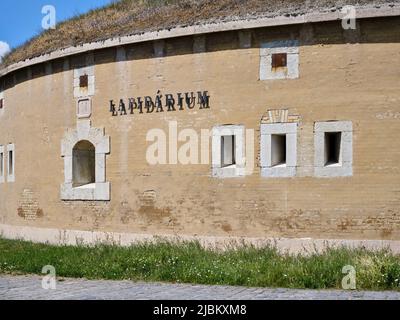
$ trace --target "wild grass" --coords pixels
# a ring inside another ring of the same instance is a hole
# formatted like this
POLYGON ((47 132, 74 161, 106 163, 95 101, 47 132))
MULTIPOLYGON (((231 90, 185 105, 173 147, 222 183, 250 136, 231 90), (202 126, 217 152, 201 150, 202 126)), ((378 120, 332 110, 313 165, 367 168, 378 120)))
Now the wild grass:
POLYGON ((282 254, 272 246, 260 249, 251 246, 223 251, 205 249, 197 242, 170 243, 163 241, 156 243, 145 243, 127 247, 122 247, 107 245, 99 245, 95 247, 76 246, 55 246, 19 241, 0 239, 0 274, 40 274, 44 265, 51 265, 56 268, 57 276, 78 278, 168 282, 219 285, 232 285, 256 287, 270 287, 327 289, 340 288, 343 279, 342 268, 349 264, 356 269, 356 280, 357 290, 398 290, 400 275, 400 256, 391 254, 389 250, 369 251, 365 249, 331 248, 320 254, 296 255, 282 254))
POLYGON ((176 27, 226 20, 252 18, 262 15, 273 16, 287 14, 299 14, 316 9, 337 7, 354 4, 360 5, 386 3, 388 0, 341 0, 337 1, 329 0, 310 1, 306 0, 287 0, 283 1, 271 0, 122 0, 113 2, 109 5, 78 15, 67 21, 61 22, 57 25, 55 30, 47 30, 29 40, 18 48, 14 48, 2 61, 1 68, 17 62, 32 58, 64 48, 111 38, 176 27))

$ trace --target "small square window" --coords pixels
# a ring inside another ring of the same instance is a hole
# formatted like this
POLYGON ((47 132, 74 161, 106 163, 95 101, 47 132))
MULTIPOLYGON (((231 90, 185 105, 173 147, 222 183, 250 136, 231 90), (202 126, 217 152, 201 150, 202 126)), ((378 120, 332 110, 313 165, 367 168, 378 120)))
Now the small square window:
POLYGON ((79 77, 79 84, 80 88, 87 88, 88 86, 88 75, 86 74, 79 77))
POLYGON ((83 98, 87 97, 94 96, 95 92, 95 69, 94 65, 90 65, 81 67, 74 69, 73 78, 74 98, 83 98))
POLYGON ((221 166, 224 167, 235 165, 235 137, 234 135, 231 135, 227 136, 222 136, 221 139, 221 166))
POLYGON ((273 134, 271 137, 271 158, 272 156, 271 163, 272 167, 281 166, 286 166, 286 134, 273 134))
POLYGON ((273 54, 272 55, 272 68, 274 69, 278 68, 287 67, 287 53, 275 53, 273 54))
POLYGON ((314 148, 315 152, 314 161, 314 174, 318 177, 338 177, 353 176, 353 171, 352 167, 353 159, 353 133, 352 122, 348 121, 329 121, 325 122, 316 122, 314 126, 314 148))
POLYGON ((299 44, 298 40, 283 40, 281 41, 274 41, 265 43, 261 43, 260 54, 260 70, 259 80, 265 80, 290 79, 295 79, 299 78, 299 44))
POLYGON ((273 123, 271 124, 261 124, 260 154, 261 170, 261 176, 268 178, 279 178, 292 177, 296 175, 297 159, 297 123, 273 123))
POLYGON ((325 166, 335 165, 339 165, 341 161, 341 132, 325 132, 324 151, 325 156, 324 163, 325 161, 325 166))
POLYGON ((245 160, 245 130, 243 125, 223 125, 221 126, 217 126, 213 128, 212 137, 212 173, 213 177, 222 178, 230 178, 244 176, 246 167, 245 160))

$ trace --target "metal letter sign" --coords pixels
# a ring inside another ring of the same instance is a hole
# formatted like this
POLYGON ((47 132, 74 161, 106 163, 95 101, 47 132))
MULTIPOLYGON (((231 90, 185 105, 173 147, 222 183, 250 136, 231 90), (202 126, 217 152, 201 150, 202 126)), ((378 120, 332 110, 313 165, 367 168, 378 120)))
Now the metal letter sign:
POLYGON ((190 110, 194 109, 196 106, 201 110, 210 108, 210 96, 208 91, 198 91, 197 94, 194 92, 178 93, 174 95, 166 93, 164 97, 159 90, 154 98, 149 96, 133 98, 130 98, 125 101, 124 99, 119 99, 119 102, 114 102, 114 100, 110 100, 109 110, 112 116, 120 116, 148 113, 157 113, 190 110))

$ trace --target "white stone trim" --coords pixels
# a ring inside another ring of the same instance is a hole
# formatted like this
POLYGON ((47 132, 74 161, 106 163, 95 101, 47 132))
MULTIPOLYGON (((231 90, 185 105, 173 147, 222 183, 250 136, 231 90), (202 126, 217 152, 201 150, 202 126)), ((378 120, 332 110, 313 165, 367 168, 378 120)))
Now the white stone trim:
POLYGON ((212 133, 212 176, 219 178, 230 178, 244 176, 245 174, 245 129, 243 125, 221 125, 213 128, 212 133), (235 135, 235 165, 227 167, 222 167, 221 152, 221 137, 227 135, 235 135))
POLYGON ((280 177, 292 177, 296 175, 297 161, 297 131, 298 123, 276 123, 274 124, 261 124, 260 152, 261 172, 261 176, 273 178, 280 177), (271 140, 274 134, 286 134, 286 165, 282 166, 272 166, 272 147, 271 140))
POLYGON ((3 156, 1 162, 1 156, 0 159, 1 163, 0 164, 0 183, 4 183, 5 181, 6 170, 5 161, 6 158, 5 149, 3 145, 0 145, 0 154, 4 155, 3 156), (1 170, 2 167, 2 172, 1 170))
POLYGON ((328 248, 341 247, 358 248, 363 247, 370 250, 379 250, 388 248, 395 254, 400 254, 400 240, 366 240, 332 239, 293 238, 251 237, 246 237, 200 236, 182 235, 178 236, 169 234, 145 234, 98 231, 76 230, 67 229, 45 228, 0 224, 0 236, 7 239, 31 241, 37 243, 43 243, 53 245, 88 245, 92 246, 100 244, 111 244, 121 246, 128 246, 148 242, 156 242, 162 240, 166 240, 171 242, 188 241, 199 241, 203 247, 221 250, 225 250, 233 245, 240 248, 244 245, 252 245, 258 248, 274 245, 281 253, 300 254, 305 255, 315 253, 322 252, 328 248))
POLYGON ((90 120, 80 120, 77 124, 77 129, 67 131, 61 144, 61 154, 64 159, 64 184, 61 185, 61 200, 95 200, 110 201, 110 183, 106 181, 106 167, 105 169, 106 156, 110 151, 110 137, 104 134, 104 129, 92 128, 90 120), (95 148, 95 166, 96 182, 92 184, 74 188, 73 185, 73 149, 76 144, 82 140, 86 140, 93 144, 95 148))
POLYGON ((81 68, 74 69, 74 76, 73 83, 74 97, 77 98, 89 97, 94 95, 95 93, 95 69, 94 65, 88 65, 90 66, 79 67, 81 68), (84 75, 88 75, 88 87, 86 88, 81 88, 80 85, 80 77, 84 75))
POLYGON ((275 41, 261 44, 260 53, 260 80, 268 80, 291 79, 295 79, 299 77, 299 44, 298 40, 284 40, 282 41, 275 41), (287 68, 280 68, 277 70, 273 70, 272 65, 272 54, 277 53, 287 53, 287 68))
POLYGON ((92 101, 90 97, 84 97, 77 100, 76 108, 76 112, 77 116, 79 119, 84 118, 88 118, 91 116, 92 112, 92 101))
POLYGON ((16 173, 15 161, 16 157, 15 152, 15 145, 13 144, 8 144, 7 147, 7 162, 6 160, 7 166, 7 182, 15 182, 15 171, 16 173), (11 174, 10 172, 9 157, 10 153, 11 151, 13 156, 12 159, 12 166, 13 170, 11 174))
POLYGON ((316 122, 314 126, 314 146, 315 150, 314 163, 314 175, 318 177, 338 177, 353 176, 353 171, 352 167, 353 161, 353 129, 351 121, 330 121, 328 122, 316 122), (329 166, 325 166, 324 156, 325 132, 341 132, 340 159, 340 164, 329 166))
MULTIPOLYGON (((0 70, 0 77, 17 70, 23 68, 56 59, 91 51, 142 42, 173 38, 192 35, 202 35, 208 33, 259 28, 288 25, 332 21, 338 21, 343 18, 343 14, 337 9, 334 13, 328 9, 323 10, 318 10, 301 15, 293 16, 254 17, 253 19, 245 19, 233 21, 211 23, 199 24, 191 26, 179 27, 157 31, 140 33, 133 35, 112 38, 104 41, 99 41, 61 49, 55 51, 38 57, 18 62, 0 70)), ((394 4, 380 5, 379 8, 372 5, 355 6, 357 13, 357 19, 367 18, 397 16, 400 15, 400 5, 394 4)))

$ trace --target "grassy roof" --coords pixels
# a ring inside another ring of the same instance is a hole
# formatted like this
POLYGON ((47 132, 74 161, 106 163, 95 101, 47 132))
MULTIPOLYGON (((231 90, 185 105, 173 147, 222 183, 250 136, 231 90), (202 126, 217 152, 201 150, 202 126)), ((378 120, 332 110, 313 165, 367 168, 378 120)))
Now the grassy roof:
POLYGON ((12 50, 4 59, 0 67, 4 67, 14 63, 46 54, 56 50, 87 43, 104 40, 111 38, 136 34, 181 26, 185 26, 212 22, 261 17, 260 16, 296 15, 315 10, 320 10, 354 4, 360 5, 389 3, 397 0, 390 1, 386 0, 342 0, 336 1, 328 0, 220 0, 120 0, 109 5, 89 12, 58 24, 55 30, 48 30, 31 39, 19 47, 12 50))

